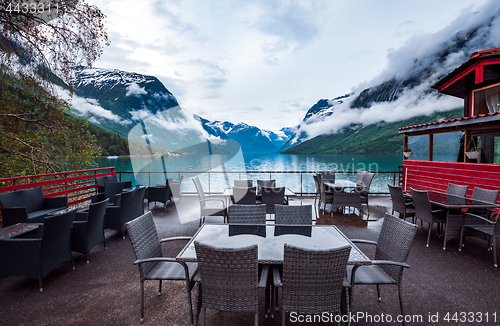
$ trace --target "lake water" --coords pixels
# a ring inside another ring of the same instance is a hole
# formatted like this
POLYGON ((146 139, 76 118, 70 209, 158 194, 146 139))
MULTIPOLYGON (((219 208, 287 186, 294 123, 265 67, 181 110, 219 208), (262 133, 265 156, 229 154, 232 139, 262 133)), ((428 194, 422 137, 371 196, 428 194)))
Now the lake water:
POLYGON ((253 179, 255 184, 256 179, 277 179, 277 186, 285 186, 296 192, 316 192, 312 174, 317 171, 337 171, 337 179, 348 179, 354 181, 357 171, 362 170, 376 173, 371 188, 371 192, 388 192, 387 183, 394 184, 395 175, 387 172, 396 172, 402 163, 402 155, 297 155, 275 154, 239 154, 230 157, 226 155, 195 155, 159 157, 153 159, 149 157, 122 157, 115 159, 100 158, 96 161, 100 167, 116 167, 116 172, 127 172, 122 174, 122 181, 132 180, 134 184, 149 185, 155 185, 159 183, 165 183, 165 179, 172 177, 177 181, 180 175, 184 176, 182 187, 182 192, 195 192, 194 183, 189 179, 197 175, 202 183, 205 191, 216 192, 222 192, 224 188, 232 186, 234 179, 253 179), (278 173, 278 171, 297 171, 303 173, 278 173))

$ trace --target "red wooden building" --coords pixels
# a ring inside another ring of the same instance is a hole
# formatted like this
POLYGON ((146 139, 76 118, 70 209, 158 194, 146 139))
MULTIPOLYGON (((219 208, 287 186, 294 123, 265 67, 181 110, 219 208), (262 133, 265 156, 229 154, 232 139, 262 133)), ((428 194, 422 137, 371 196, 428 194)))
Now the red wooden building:
POLYGON ((464 117, 399 128, 399 134, 404 134, 404 145, 417 150, 417 154, 403 160, 403 188, 409 191, 411 187, 418 189, 429 190, 445 191, 449 182, 465 185, 469 185, 469 197, 475 186, 482 188, 500 190, 500 47, 473 53, 469 60, 440 80, 433 87, 441 93, 464 99, 464 117), (449 153, 443 156, 443 152, 449 153))

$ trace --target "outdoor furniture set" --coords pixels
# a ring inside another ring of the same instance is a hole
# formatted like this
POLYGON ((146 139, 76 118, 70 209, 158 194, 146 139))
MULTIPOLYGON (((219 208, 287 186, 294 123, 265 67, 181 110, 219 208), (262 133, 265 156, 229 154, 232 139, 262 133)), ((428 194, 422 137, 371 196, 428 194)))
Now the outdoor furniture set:
POLYGON ((364 171, 358 171, 357 174, 355 183, 349 180, 335 179, 335 172, 318 172, 313 175, 316 187, 316 198, 319 198, 318 203, 318 208, 326 212, 326 206, 330 204, 331 214, 335 208, 336 211, 340 208, 350 207, 357 208, 360 216, 363 216, 363 206, 366 206, 367 218, 369 217, 369 210, 368 197, 371 184, 375 174, 364 171), (346 189, 351 189, 350 191, 346 191, 346 189))
POLYGON ((429 227, 426 246, 428 247, 433 223, 437 225, 437 234, 443 237, 443 250, 446 250, 446 244, 450 239, 460 238, 459 251, 463 248, 464 237, 471 236, 487 240, 489 250, 493 248, 494 264, 497 268, 496 239, 500 237, 500 226, 497 227, 498 211, 500 207, 497 203, 499 191, 475 187, 470 198, 466 197, 468 186, 449 183, 446 193, 434 191, 421 191, 411 188, 411 194, 404 194, 401 187, 389 185, 393 206, 393 210, 399 213, 400 218, 405 219, 411 217, 414 223, 418 220, 429 223, 429 227))

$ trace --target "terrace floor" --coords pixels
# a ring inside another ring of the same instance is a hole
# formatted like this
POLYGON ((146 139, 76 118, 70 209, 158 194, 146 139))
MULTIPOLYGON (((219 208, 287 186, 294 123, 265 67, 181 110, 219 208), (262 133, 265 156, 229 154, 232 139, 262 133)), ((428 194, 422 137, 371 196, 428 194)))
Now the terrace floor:
MULTIPOLYGON (((145 320, 141 323, 139 319, 139 307, 140 301, 138 268, 132 263, 135 259, 128 236, 124 241, 118 232, 106 230, 107 251, 100 245, 96 246, 90 255, 90 263, 86 264, 84 255, 73 253, 76 269, 72 270, 70 263, 62 264, 52 271, 44 281, 44 292, 38 292, 38 282, 24 277, 10 277, 0 280, 0 325, 190 325, 184 282, 163 282, 163 296, 157 296, 157 281, 145 282, 145 320)), ((463 251, 458 253, 458 239, 449 241, 446 252, 442 250, 442 238, 438 238, 433 231, 429 248, 425 247, 427 228, 418 228, 407 262, 411 267, 404 272, 403 295, 406 313, 422 321, 407 325, 489 325, 500 325, 500 309, 498 304, 500 296, 500 269, 494 268, 492 252, 486 250, 486 241, 469 238, 463 251), (457 315, 458 320, 445 321, 446 313, 451 317, 456 313, 474 313, 466 316, 476 322, 459 322, 461 315, 457 315)), ((153 213, 160 238, 181 235, 193 235, 198 228, 199 205, 196 197, 184 196, 181 202, 177 200, 175 205, 150 204, 149 208, 153 213)), ((336 224, 348 237, 376 240, 381 226, 383 213, 390 208, 390 200, 386 197, 370 197, 371 214, 370 221, 364 221, 355 215, 317 215, 316 224, 336 224)), ((393 286, 381 287, 382 301, 378 303, 375 286, 360 286, 355 288, 352 311, 356 314, 372 315, 373 321, 362 319, 352 325, 390 325, 379 320, 381 314, 395 316, 399 314, 397 288, 393 286)), ((206 325, 253 325, 253 314, 227 313, 207 310, 206 325)), ((281 313, 276 314, 274 319, 264 319, 264 290, 261 291, 259 325, 281 325, 281 313)), ((166 254, 175 255, 181 247, 164 247, 166 254)), ((221 217, 208 218, 206 222, 223 222, 221 217)), ((369 256, 374 254, 372 249, 360 246, 369 256)), ((312 203, 313 199, 303 199, 303 204, 312 203)), ((329 325, 331 323, 317 323, 317 325, 329 325)), ((310 322, 301 325, 316 325, 310 322)))

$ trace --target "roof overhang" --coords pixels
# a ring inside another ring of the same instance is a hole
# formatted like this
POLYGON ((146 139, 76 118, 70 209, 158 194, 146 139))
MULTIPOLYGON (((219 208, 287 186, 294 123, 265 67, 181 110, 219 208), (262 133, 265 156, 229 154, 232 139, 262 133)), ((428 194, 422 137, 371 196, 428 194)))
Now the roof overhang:
POLYGON ((459 118, 434 122, 399 128, 399 134, 402 134, 412 136, 424 134, 439 133, 458 131, 471 130, 471 131, 475 130, 479 132, 494 128, 498 131, 500 126, 500 111, 492 113, 476 116, 459 118))

